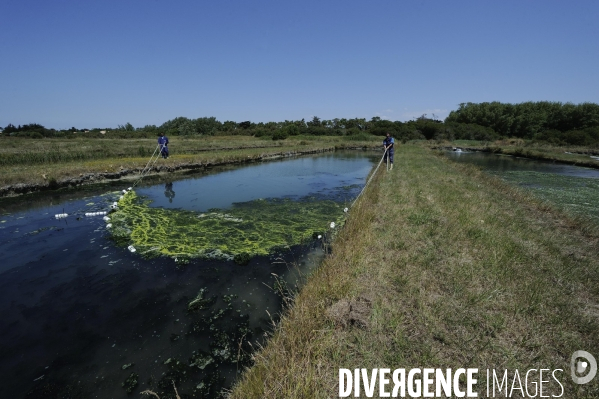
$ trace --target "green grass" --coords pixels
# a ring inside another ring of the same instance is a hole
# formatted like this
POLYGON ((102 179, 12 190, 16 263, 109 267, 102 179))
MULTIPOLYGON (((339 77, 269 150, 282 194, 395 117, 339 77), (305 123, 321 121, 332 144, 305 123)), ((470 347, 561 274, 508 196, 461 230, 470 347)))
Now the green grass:
MULTIPOLYGON (((246 372, 231 394, 231 398, 313 398, 338 397, 338 368, 411 368, 415 367, 505 369, 525 371, 532 368, 565 369, 560 378, 567 398, 590 398, 599 396, 599 379, 583 387, 573 384, 569 376, 570 355, 579 348, 596 353, 599 346, 599 269, 598 236, 581 231, 580 225, 519 189, 470 167, 453 163, 416 146, 402 146, 396 151, 394 171, 382 170, 350 214, 346 226, 335 241, 333 253, 309 279, 263 350, 256 354, 255 366, 246 372), (330 315, 334 304, 359 298, 371 304, 366 328, 345 325, 330 315)), ((552 384, 544 394, 559 394, 559 386, 552 384)), ((477 390, 484 395, 484 377, 477 390)))
MULTIPOLYGON (((60 181, 97 173, 115 173, 124 169, 139 170, 144 168, 157 145, 154 139, 110 139, 106 137, 99 139, 26 139, 4 138, 0 139, 0 188, 21 183, 48 186, 51 181, 60 181)), ((244 162, 293 153, 305 153, 357 147, 380 147, 380 139, 374 136, 365 141, 348 141, 336 136, 307 136, 278 141, 244 136, 211 136, 209 137, 171 137, 169 147, 172 156, 166 160, 161 159, 156 163, 163 171, 183 169, 200 165, 244 162)))
MULTIPOLYGON (((0 140, 0 166, 43 164, 51 164, 77 161, 94 160, 112 158, 150 157, 158 144, 155 139, 111 139, 107 137, 100 139, 87 138, 75 139, 42 139, 36 140, 28 139, 4 138, 0 140)), ((278 141, 242 136, 193 137, 184 136, 171 138, 170 149, 173 155, 194 154, 208 151, 262 148, 280 148, 286 146, 286 141, 278 141)))

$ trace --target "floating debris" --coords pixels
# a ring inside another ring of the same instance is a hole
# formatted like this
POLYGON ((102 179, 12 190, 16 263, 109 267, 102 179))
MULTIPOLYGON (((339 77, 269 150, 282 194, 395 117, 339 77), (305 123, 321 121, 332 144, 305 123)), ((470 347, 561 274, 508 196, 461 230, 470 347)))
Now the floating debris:
POLYGON ((87 217, 94 216, 98 216, 105 215, 108 213, 104 211, 99 211, 101 212, 91 212, 85 213, 85 216, 87 217))

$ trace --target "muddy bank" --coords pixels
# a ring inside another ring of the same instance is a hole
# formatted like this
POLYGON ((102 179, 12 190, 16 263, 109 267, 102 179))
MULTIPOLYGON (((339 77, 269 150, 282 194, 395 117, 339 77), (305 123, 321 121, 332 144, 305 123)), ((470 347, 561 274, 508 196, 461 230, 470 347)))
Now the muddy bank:
MULTIPOLYGON (((121 180, 125 181, 129 180, 133 182, 139 178, 143 168, 124 168, 115 172, 102 172, 81 174, 78 176, 59 180, 51 179, 42 183, 19 183, 0 187, 0 197, 12 197, 30 193, 55 190, 63 188, 70 188, 85 185, 106 183, 121 180)), ((322 148, 298 151, 288 151, 241 157, 237 158, 213 162, 184 162, 171 165, 154 165, 145 176, 153 176, 166 173, 181 172, 200 170, 217 166, 260 162, 296 156, 335 151, 335 147, 322 148)), ((357 150, 368 149, 365 147, 349 147, 343 146, 343 149, 348 149, 357 150)))

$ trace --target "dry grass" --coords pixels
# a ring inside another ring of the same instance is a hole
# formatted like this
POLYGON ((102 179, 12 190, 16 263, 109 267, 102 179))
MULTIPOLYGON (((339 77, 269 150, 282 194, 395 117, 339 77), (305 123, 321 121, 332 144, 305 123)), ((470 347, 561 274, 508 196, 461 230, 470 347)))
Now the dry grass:
MULTIPOLYGON (((596 234, 582 232, 578 224, 549 209, 518 190, 473 168, 453 164, 418 147, 402 146, 396 153, 396 165, 392 172, 381 171, 365 195, 351 211, 351 218, 335 243, 334 252, 310 278, 264 349, 257 353, 255 366, 247 372, 231 394, 231 398, 317 398, 338 397, 338 368, 412 368, 417 367, 527 370, 533 368, 565 369, 560 376, 567 398, 599 397, 599 380, 584 386, 574 385, 569 377, 570 354, 580 349, 599 354, 599 321, 596 310, 599 303, 599 261, 596 234), (326 311, 339 300, 365 299, 372 304, 367 328, 339 325, 326 311)), ((559 394, 559 385, 549 386, 554 394, 559 394)), ((484 391, 482 378, 477 391, 484 391)))

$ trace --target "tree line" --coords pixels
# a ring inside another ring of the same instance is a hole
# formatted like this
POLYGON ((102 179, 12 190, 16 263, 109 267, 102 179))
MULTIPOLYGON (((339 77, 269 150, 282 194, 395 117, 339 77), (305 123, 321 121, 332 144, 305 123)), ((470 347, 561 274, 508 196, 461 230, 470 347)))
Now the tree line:
POLYGON ((491 129, 500 136, 529 139, 537 141, 544 141, 554 144, 591 145, 599 143, 599 105, 594 103, 584 103, 578 104, 554 102, 526 102, 518 104, 514 104, 495 102, 484 102, 482 103, 462 103, 457 110, 451 112, 445 120, 445 124, 456 123, 477 124, 491 129))
POLYGON ((521 138, 558 145, 599 145, 599 105, 592 103, 579 104, 552 102, 528 102, 517 104, 494 102, 479 103, 463 103, 443 121, 425 115, 406 122, 385 120, 380 118, 322 119, 315 116, 310 120, 288 120, 277 122, 219 121, 214 117, 203 117, 194 119, 179 117, 166 121, 161 126, 151 125, 136 128, 130 123, 113 128, 78 129, 74 127, 64 130, 48 129, 39 124, 16 126, 10 124, 1 131, 3 136, 40 138, 47 137, 96 137, 129 138, 156 137, 161 131, 168 136, 191 136, 244 135, 279 140, 298 135, 322 135, 345 136, 357 140, 370 137, 370 135, 383 136, 388 132, 401 141, 420 139, 453 140, 458 139, 491 141, 502 138, 521 138))
POLYGON ((181 116, 165 122, 161 126, 151 125, 136 128, 130 123, 113 128, 78 129, 74 127, 63 130, 49 129, 39 124, 31 124, 15 126, 10 124, 2 130, 2 136, 35 138, 52 137, 104 137, 133 138, 154 137, 162 132, 169 136, 203 136, 226 135, 240 135, 269 138, 276 140, 284 139, 291 136, 306 135, 320 136, 325 135, 348 136, 359 138, 365 135, 377 135, 382 136, 389 132, 399 139, 406 140, 426 138, 421 132, 426 132, 426 124, 442 125, 442 121, 422 117, 417 120, 408 122, 390 121, 375 117, 369 120, 362 118, 322 120, 315 116, 310 121, 300 120, 286 120, 282 122, 262 122, 256 123, 249 121, 236 122, 232 121, 219 122, 215 117, 204 117, 192 119, 181 116))

